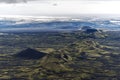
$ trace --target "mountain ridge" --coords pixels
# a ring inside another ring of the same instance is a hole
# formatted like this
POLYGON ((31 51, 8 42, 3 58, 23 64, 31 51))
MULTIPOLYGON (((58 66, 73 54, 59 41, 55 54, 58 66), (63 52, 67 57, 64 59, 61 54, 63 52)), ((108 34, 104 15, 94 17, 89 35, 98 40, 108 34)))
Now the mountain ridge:
POLYGON ((27 29, 31 31, 34 30, 34 31, 37 30, 35 31, 40 30, 38 31, 42 30, 40 31, 45 30, 79 30, 81 27, 86 26, 90 26, 94 28, 106 30, 120 30, 119 28, 120 22, 120 20, 117 18, 110 18, 106 19, 108 18, 103 19, 98 17, 90 18, 92 17, 86 17, 88 18, 84 17, 73 18, 71 17, 19 17, 15 16, 17 17, 0 17, 0 31, 7 31, 5 32, 13 31, 11 32, 18 31, 23 31, 23 30, 27 31, 27 29))

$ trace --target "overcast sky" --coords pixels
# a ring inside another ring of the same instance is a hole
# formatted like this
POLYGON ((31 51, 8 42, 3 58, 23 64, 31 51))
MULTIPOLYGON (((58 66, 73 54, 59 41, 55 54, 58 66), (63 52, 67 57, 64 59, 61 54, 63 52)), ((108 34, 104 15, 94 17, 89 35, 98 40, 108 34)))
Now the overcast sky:
POLYGON ((59 15, 57 16, 71 15, 88 14, 120 14, 120 0, 0 0, 0 15, 20 15, 37 16, 50 16, 59 15))

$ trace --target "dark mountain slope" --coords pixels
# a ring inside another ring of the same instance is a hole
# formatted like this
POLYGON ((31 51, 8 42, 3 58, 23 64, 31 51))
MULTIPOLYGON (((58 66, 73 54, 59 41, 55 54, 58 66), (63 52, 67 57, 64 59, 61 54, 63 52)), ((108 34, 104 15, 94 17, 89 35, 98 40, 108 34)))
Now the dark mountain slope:
POLYGON ((45 56, 46 55, 48 54, 41 52, 40 52, 36 50, 29 48, 27 49, 22 51, 17 54, 13 55, 20 58, 29 59, 39 59, 45 56))

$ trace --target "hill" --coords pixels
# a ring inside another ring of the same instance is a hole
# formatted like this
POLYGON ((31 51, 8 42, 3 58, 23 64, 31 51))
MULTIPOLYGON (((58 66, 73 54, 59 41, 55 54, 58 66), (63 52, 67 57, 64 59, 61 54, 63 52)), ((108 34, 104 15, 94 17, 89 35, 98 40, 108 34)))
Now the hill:
POLYGON ((26 49, 14 55, 15 57, 27 59, 39 59, 45 56, 46 55, 48 54, 41 52, 40 52, 36 50, 29 48, 27 49, 26 49))
POLYGON ((62 53, 68 54, 74 57, 77 57, 75 56, 79 57, 83 55, 87 57, 100 57, 104 54, 108 54, 109 52, 104 50, 104 48, 109 48, 106 46, 100 45, 100 44, 95 41, 94 41, 91 39, 83 39, 85 40, 78 41, 73 43, 68 46, 67 46, 64 48, 58 51, 61 53, 62 53))
MULTIPOLYGON (((96 41, 95 39, 98 38, 103 39, 107 36, 101 32, 97 31, 90 33, 79 31, 80 32, 61 34, 59 35, 63 35, 63 37, 71 38, 72 37, 76 38, 77 40, 66 45, 59 49, 56 49, 56 51, 50 52, 50 53, 46 55, 36 59, 36 62, 32 62, 34 63, 29 69, 23 69, 23 73, 24 71, 24 70, 28 71, 26 79, 27 78, 29 78, 29 80, 72 80, 99 80, 103 79, 106 80, 110 80, 119 78, 119 73, 118 71, 119 65, 117 62, 119 61, 119 57, 120 55, 112 53, 109 50, 111 49, 112 51, 112 47, 103 45, 96 41)), ((27 53, 35 53, 36 51, 29 49, 22 51, 22 55, 24 55, 24 58, 29 59, 29 58, 26 58, 25 55, 27 53)), ((22 58, 18 56, 20 59, 22 58)), ((28 57, 28 55, 26 56, 28 57)), ((32 56, 31 57, 32 59, 32 56)))

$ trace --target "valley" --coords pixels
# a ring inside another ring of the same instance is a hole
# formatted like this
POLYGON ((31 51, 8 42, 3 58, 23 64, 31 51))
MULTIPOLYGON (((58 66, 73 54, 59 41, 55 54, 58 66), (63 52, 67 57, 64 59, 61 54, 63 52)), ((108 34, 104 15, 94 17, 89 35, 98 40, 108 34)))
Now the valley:
POLYGON ((111 31, 103 32, 105 31, 86 32, 82 31, 78 30, 80 31, 64 32, 66 31, 60 32, 33 32, 15 33, 17 32, 11 33, 2 33, 0 36, 0 52, 1 50, 0 59, 0 70, 1 68, 0 75, 0 80, 119 80, 120 78, 119 74, 120 66, 119 62, 120 60, 120 42, 119 44, 120 35, 118 35, 120 32, 118 31, 111 31), (41 56, 36 58, 36 56, 34 55, 41 56))

